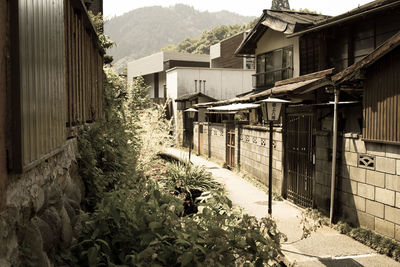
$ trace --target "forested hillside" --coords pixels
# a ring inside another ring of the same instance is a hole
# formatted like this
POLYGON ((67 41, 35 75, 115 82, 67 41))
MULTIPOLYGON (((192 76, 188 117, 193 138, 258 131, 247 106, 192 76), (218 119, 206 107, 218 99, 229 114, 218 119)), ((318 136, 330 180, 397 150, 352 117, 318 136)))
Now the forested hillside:
POLYGON ((181 4, 166 8, 160 6, 146 7, 131 11, 121 16, 115 17, 106 22, 105 27, 105 32, 110 38, 116 42, 116 46, 107 52, 114 57, 114 64, 117 69, 121 69, 128 61, 154 53, 169 45, 177 44, 188 38, 192 38, 199 37, 203 31, 208 30, 221 25, 232 25, 237 24, 241 26, 248 23, 254 19, 254 17, 245 17, 231 12, 223 11, 214 13, 197 11, 192 7, 181 4))
POLYGON ((239 33, 247 30, 251 28, 256 23, 256 19, 249 23, 250 24, 238 25, 239 24, 228 26, 224 25, 218 26, 210 30, 203 31, 200 37, 196 38, 188 38, 176 45, 170 45, 162 49, 164 51, 172 51, 188 53, 201 54, 209 54, 210 46, 215 44, 223 40, 239 33))

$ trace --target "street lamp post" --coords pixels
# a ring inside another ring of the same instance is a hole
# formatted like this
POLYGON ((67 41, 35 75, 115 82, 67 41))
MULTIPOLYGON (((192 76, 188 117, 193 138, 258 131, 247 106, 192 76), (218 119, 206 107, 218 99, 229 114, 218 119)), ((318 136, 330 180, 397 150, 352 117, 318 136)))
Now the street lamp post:
POLYGON ((270 97, 266 99, 262 100, 261 105, 263 117, 264 121, 269 121, 269 168, 268 187, 269 185, 268 194, 268 214, 272 216, 272 163, 273 131, 273 122, 279 119, 281 114, 282 104, 285 103, 289 103, 290 101, 270 97))
MULTIPOLYGON (((193 128, 193 120, 195 116, 196 112, 198 112, 197 110, 193 108, 188 108, 190 109, 187 109, 183 112, 187 112, 191 123, 190 124, 193 128)), ((193 140, 193 137, 191 133, 193 129, 192 129, 188 132, 190 132, 189 137, 190 140, 189 145, 189 162, 191 162, 191 152, 193 140)))

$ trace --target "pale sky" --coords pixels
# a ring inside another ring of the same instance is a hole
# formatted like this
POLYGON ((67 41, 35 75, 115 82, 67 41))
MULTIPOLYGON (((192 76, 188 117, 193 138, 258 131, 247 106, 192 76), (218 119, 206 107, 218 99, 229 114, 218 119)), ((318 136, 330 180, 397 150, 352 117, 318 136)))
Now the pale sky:
MULTIPOLYGON (((104 0, 104 15, 109 18, 115 15, 120 15, 127 12, 141 7, 158 5, 166 7, 175 5, 177 3, 181 3, 193 6, 196 10, 213 12, 223 10, 234 12, 242 15, 259 17, 264 9, 270 8, 272 0, 192 0, 104 0)), ((366 3, 371 2, 371 0, 289 0, 290 7, 295 9, 306 8, 327 15, 337 15, 341 14, 366 3)))

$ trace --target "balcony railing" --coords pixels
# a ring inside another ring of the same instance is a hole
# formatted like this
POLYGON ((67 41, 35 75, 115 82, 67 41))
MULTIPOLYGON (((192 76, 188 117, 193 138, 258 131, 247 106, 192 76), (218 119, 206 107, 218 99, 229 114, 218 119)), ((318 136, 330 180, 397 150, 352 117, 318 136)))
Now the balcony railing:
POLYGON ((266 72, 260 72, 253 75, 253 80, 252 78, 253 86, 254 88, 269 87, 273 87, 275 82, 291 78, 293 77, 293 68, 289 67, 285 68, 266 72))

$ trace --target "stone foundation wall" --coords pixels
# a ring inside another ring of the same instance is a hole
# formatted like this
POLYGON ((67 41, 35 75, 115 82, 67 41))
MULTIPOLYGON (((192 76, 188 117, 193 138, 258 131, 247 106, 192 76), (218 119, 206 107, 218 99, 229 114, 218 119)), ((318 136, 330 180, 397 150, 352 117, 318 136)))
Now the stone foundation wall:
POLYGON ((4 267, 11 266, 26 266, 27 262, 35 266, 57 266, 56 259, 63 251, 68 251, 74 241, 74 236, 79 230, 79 224, 77 220, 80 208, 80 203, 84 195, 84 185, 79 175, 76 161, 77 145, 76 139, 68 140, 63 151, 35 168, 21 175, 10 175, 7 191, 7 209, 0 214, 0 266, 4 267))
MULTIPOLYGON (((367 142, 362 141, 358 134, 346 134, 339 138, 339 147, 338 170, 337 168, 338 177, 336 187, 336 212, 346 220, 354 224, 368 228, 386 236, 400 241, 400 146, 367 142)), ((331 135, 325 134, 319 134, 316 140, 316 184, 315 193, 317 206, 322 209, 328 211, 329 207, 331 164, 331 135)))
MULTIPOLYGON (((239 134, 239 144, 240 152, 238 150, 240 169, 250 174, 264 184, 268 186, 269 164, 269 132, 267 128, 259 127, 244 126, 238 130, 239 134)), ((283 163, 283 152, 282 131, 280 127, 274 130, 273 137, 273 164, 272 168, 273 188, 275 193, 282 194, 283 172, 282 161, 283 163)))

